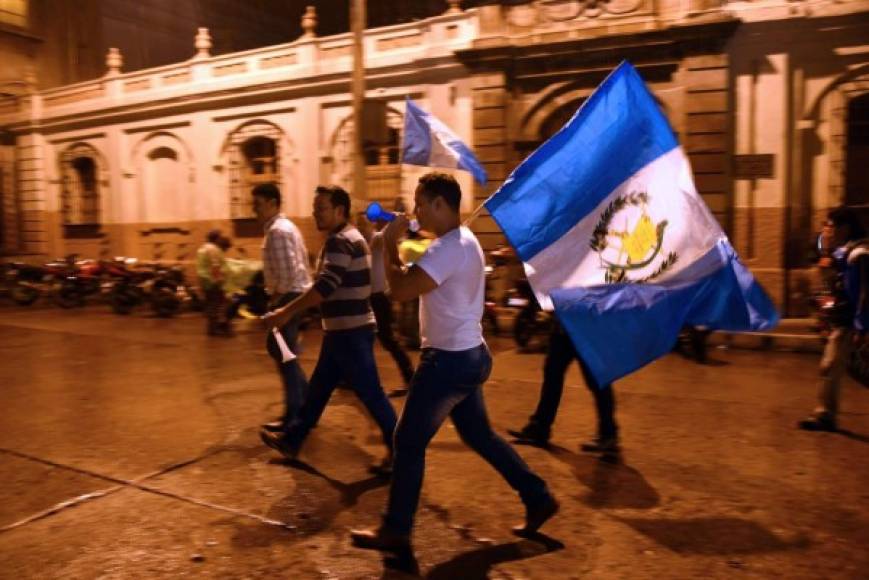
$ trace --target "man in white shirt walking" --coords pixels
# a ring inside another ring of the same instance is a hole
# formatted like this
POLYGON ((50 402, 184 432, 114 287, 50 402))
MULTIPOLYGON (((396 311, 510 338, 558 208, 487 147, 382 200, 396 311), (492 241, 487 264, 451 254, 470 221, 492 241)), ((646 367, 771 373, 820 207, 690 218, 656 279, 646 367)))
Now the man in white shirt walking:
POLYGON ((401 214, 383 231, 388 282, 394 299, 404 301, 420 297, 422 352, 394 438, 394 468, 387 509, 380 527, 373 530, 359 530, 351 533, 353 543, 360 548, 399 552, 410 547, 410 538, 423 480, 426 448, 448 415, 462 440, 494 467, 519 494, 526 507, 526 523, 513 531, 520 535, 533 533, 558 511, 558 505, 544 481, 530 469, 516 452, 491 428, 483 400, 482 386, 491 372, 492 358, 482 336, 481 320, 484 306, 484 255, 473 232, 460 224, 461 188, 451 175, 434 172, 421 177, 415 194, 416 216, 422 228, 438 236, 421 258, 406 272, 402 270, 396 243, 408 226, 408 219, 401 214))

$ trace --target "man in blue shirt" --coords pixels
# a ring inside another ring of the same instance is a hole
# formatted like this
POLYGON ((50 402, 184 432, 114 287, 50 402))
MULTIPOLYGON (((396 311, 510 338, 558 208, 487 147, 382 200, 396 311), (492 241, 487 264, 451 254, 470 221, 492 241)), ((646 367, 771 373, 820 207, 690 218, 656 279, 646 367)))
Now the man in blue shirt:
POLYGON ((834 303, 828 315, 832 329, 827 339, 820 365, 821 382, 818 395, 819 405, 810 417, 797 423, 799 428, 812 431, 836 431, 842 377, 854 346, 865 339, 865 333, 869 325, 869 307, 866 295, 869 290, 869 240, 863 239, 866 234, 856 214, 848 208, 842 207, 830 211, 822 236, 822 245, 832 249, 830 255, 822 256, 819 262, 821 268, 830 270, 829 282, 834 303))

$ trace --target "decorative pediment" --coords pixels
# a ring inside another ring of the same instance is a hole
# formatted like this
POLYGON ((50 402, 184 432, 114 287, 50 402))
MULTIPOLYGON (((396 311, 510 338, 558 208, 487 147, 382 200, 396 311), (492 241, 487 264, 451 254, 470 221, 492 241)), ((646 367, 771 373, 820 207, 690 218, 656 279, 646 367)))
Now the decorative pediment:
POLYGON ((513 6, 508 9, 507 20, 511 25, 520 28, 530 28, 539 26, 544 28, 554 24, 602 18, 613 18, 625 16, 633 16, 651 12, 652 8, 650 0, 537 0, 529 3, 513 6))

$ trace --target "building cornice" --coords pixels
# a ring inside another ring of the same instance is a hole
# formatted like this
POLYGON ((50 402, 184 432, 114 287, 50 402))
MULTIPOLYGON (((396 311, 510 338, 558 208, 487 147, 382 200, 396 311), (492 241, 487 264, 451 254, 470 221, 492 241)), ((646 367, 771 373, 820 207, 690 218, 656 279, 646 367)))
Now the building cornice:
MULTIPOLYGON (((278 102, 312 96, 327 97, 331 95, 350 92, 350 78, 346 72, 292 79, 242 87, 233 87, 130 104, 124 104, 86 111, 73 111, 65 114, 45 115, 38 119, 28 118, 9 123, 6 128, 16 133, 40 132, 46 134, 77 130, 110 124, 129 124, 156 118, 190 114, 202 111, 219 110, 278 102)), ((466 75, 466 69, 453 58, 435 58, 369 72, 366 79, 368 91, 378 91, 433 82, 441 82, 466 75)), ((248 116, 243 114, 233 115, 239 119, 248 116)))
MULTIPOLYGON (((633 31, 629 34, 618 32, 571 38, 570 31, 561 31, 549 35, 533 34, 511 37, 485 38, 475 42, 473 47, 455 52, 460 61, 471 69, 492 70, 504 70, 508 63, 514 69, 546 68, 545 63, 558 60, 560 65, 565 65, 565 59, 583 65, 598 63, 610 65, 624 59, 657 60, 664 55, 707 48, 719 49, 733 34, 740 24, 739 20, 726 15, 720 15, 712 18, 708 17, 660 28, 633 31)), ((569 67, 563 74, 570 74, 569 67)))

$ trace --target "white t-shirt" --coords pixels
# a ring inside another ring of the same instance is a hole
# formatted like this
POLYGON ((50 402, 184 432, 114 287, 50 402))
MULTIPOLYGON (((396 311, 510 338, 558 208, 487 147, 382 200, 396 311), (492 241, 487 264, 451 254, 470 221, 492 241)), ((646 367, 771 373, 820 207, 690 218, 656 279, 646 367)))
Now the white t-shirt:
POLYGON ((438 285, 436 289, 420 296, 420 329, 422 346, 451 351, 467 350, 483 344, 481 321, 484 309, 485 280, 483 251, 476 237, 467 227, 459 227, 434 241, 415 264, 424 270, 438 285))

